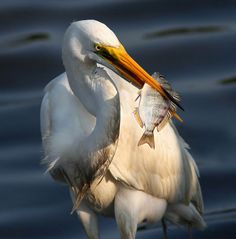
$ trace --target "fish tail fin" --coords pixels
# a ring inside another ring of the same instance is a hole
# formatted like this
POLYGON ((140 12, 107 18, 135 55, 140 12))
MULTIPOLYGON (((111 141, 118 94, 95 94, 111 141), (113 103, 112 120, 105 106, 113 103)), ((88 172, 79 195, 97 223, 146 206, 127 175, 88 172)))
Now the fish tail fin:
POLYGON ((155 145, 154 136, 153 132, 149 133, 150 132, 144 132, 144 133, 140 139, 138 143, 138 146, 142 145, 146 143, 151 147, 149 148, 155 149, 155 145))

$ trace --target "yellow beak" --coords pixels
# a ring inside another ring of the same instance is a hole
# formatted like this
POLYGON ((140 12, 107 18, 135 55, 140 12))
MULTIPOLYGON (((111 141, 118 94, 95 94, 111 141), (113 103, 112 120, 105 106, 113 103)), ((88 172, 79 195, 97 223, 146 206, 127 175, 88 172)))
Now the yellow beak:
POLYGON ((131 56, 127 53, 125 49, 121 44, 119 48, 117 48, 109 46, 99 45, 99 50, 97 53, 101 56, 119 71, 124 77, 126 79, 130 82, 135 86, 139 88, 142 88, 145 83, 146 83, 155 89, 165 98, 170 100, 183 110, 183 109, 175 99, 164 89, 160 83, 151 77, 137 62, 133 60, 131 56))

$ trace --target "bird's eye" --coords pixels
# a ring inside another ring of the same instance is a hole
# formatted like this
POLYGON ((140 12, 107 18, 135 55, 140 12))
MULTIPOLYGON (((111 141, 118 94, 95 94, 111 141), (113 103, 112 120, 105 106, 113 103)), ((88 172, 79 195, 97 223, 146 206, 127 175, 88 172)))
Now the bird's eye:
POLYGON ((95 47, 96 51, 100 51, 101 50, 101 46, 100 45, 96 45, 95 47))

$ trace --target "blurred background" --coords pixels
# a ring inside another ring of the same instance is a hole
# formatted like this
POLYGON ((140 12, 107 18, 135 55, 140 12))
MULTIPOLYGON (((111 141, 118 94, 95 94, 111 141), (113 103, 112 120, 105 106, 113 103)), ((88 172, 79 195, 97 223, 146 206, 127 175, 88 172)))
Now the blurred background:
MULTIPOLYGON (((45 172, 45 168, 39 163, 43 156, 41 145, 39 112, 44 86, 53 78, 64 71, 61 58, 61 44, 64 31, 72 21, 84 19, 96 19, 105 23, 115 32, 130 54, 150 73, 158 71, 165 75, 177 91, 181 93, 185 112, 180 113, 184 120, 183 124, 176 123, 180 133, 191 146, 191 151, 200 169, 202 190, 205 202, 205 218, 209 227, 203 232, 194 232, 194 238, 235 238, 236 228, 236 158, 236 7, 236 1, 200 0, 196 1, 180 0, 133 1, 129 0, 88 0, 84 1, 76 0, 12 0, 4 1, 0 0, 0 157, 0 238, 9 239, 63 239, 86 238, 80 223, 75 215, 70 215, 72 206, 67 187, 54 182, 45 172)), ((114 220, 101 218, 101 238, 120 238, 114 220)), ((161 229, 159 225, 137 232, 137 238, 163 238, 161 229)), ((170 238, 187 238, 187 233, 182 229, 170 227, 170 238)))

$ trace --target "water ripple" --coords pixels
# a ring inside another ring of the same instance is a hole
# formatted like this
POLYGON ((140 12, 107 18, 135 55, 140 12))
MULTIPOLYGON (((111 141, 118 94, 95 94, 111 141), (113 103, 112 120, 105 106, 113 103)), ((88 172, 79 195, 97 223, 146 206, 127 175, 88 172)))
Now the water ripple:
MULTIPOLYGON (((236 0, 223 1, 207 0, 190 1, 186 0, 137 0, 96 0, 79 1, 75 0, 43 0, 39 1, 25 0, 7 0, 0 5, 0 26, 1 30, 0 49, 1 80, 0 99, 0 184, 1 188, 0 205, 0 238, 9 239, 63 239, 86 238, 81 225, 75 215, 70 216, 71 204, 68 188, 54 182, 49 174, 44 174, 45 168, 40 163, 43 156, 40 139, 40 103, 44 86, 52 79, 64 70, 61 58, 61 44, 66 27, 73 21, 83 19, 98 19, 112 28, 129 52, 150 73, 158 71, 165 75, 177 91, 181 93, 186 111, 182 114, 185 123, 178 126, 181 134, 192 147, 191 151, 200 168, 201 182, 206 211, 204 216, 209 226, 205 232, 194 232, 194 238, 217 239, 221 238, 234 239, 236 232, 236 195, 235 191, 236 119, 235 103, 236 99, 236 72, 235 68, 236 56, 235 52, 236 32, 236 0)), ((114 221, 102 218, 98 218, 101 228, 101 238, 120 238, 114 221)), ((148 238, 162 238, 161 226, 137 232, 137 239, 148 238)), ((170 238, 188 238, 186 231, 171 227, 170 238)))
POLYGON ((166 29, 152 32, 148 33, 144 35, 144 39, 151 39, 159 37, 164 37, 179 36, 183 35, 202 34, 217 33, 221 32, 232 31, 232 30, 233 29, 228 26, 197 26, 195 27, 183 27, 166 29))
POLYGON ((236 83, 236 76, 232 76, 232 77, 227 78, 219 81, 219 83, 223 85, 234 84, 236 83))

